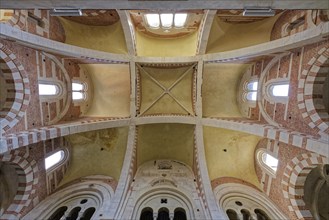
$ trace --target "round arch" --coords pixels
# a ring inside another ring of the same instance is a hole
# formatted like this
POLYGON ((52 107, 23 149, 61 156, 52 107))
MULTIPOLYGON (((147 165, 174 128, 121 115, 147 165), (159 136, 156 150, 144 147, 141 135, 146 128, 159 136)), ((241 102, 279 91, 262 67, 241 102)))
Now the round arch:
MULTIPOLYGON (((81 205, 85 203, 84 201, 92 201, 91 204, 94 205, 96 210, 93 216, 102 216, 102 218, 107 218, 106 213, 109 209, 111 204, 111 199, 114 194, 114 190, 109 183, 114 180, 110 177, 96 175, 98 176, 90 176, 82 178, 70 185, 62 189, 47 197, 44 201, 40 203, 32 210, 26 215, 25 215, 23 219, 48 219, 56 210, 62 206, 66 206, 68 211, 72 210, 76 205, 81 205)), ((89 207, 85 207, 86 210, 89 207)))
POLYGON ((8 154, 0 155, 0 162, 8 164, 13 167, 16 171, 18 178, 18 188, 17 192, 8 208, 5 210, 1 216, 2 218, 7 219, 20 218, 22 215, 26 207, 30 205, 33 199, 37 199, 37 195, 35 190, 34 190, 37 186, 39 173, 36 161, 35 161, 28 156, 28 154, 20 155, 16 155, 17 151, 12 151, 8 154))
POLYGON ((283 175, 284 176, 288 177, 286 181, 284 179, 282 182, 283 194, 285 198, 289 200, 289 210, 295 214, 298 219, 308 218, 308 217, 312 218, 312 214, 305 205, 305 203, 302 199, 304 195, 304 185, 307 176, 311 171, 315 167, 320 164, 329 163, 329 159, 314 153, 306 153, 297 156, 291 160, 289 164, 287 165, 283 175))
MULTIPOLYGON (((230 209, 230 203, 235 200, 241 198, 247 201, 251 201, 253 204, 249 208, 250 213, 257 209, 266 210, 267 214, 269 215, 270 219, 288 219, 270 200, 266 195, 259 191, 251 187, 244 185, 236 183, 226 183, 218 186, 213 190, 215 195, 216 200, 220 209, 225 213, 225 209, 230 209)), ((243 209, 241 205, 241 210, 243 209)))
POLYGON ((5 93, 6 97, 1 98, 4 102, 0 110, 1 120, 0 118, 1 129, 1 133, 4 133, 8 130, 16 125, 24 116, 27 108, 29 104, 30 97, 30 93, 29 80, 23 66, 17 59, 14 53, 6 46, 0 43, 0 60, 6 64, 1 66, 1 73, 0 77, 4 82, 5 87, 2 87, 7 91, 1 91, 1 93, 5 93))
POLYGON ((314 57, 312 57, 308 63, 308 69, 304 69, 301 74, 298 86, 298 93, 297 95, 298 107, 306 123, 313 129, 314 129, 328 137, 329 131, 329 124, 327 121, 329 117, 328 111, 325 106, 324 99, 327 99, 329 97, 323 97, 327 91, 323 91, 324 87, 329 87, 328 82, 329 76, 328 72, 327 67, 329 63, 329 48, 323 46, 314 57))

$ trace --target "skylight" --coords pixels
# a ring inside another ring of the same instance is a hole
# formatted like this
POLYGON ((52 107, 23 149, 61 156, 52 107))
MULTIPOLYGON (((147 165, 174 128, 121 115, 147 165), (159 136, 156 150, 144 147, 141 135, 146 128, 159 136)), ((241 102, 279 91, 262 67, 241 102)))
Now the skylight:
POLYGON ((160 27, 160 23, 159 14, 146 14, 146 16, 145 14, 148 25, 152 28, 158 28, 160 27))
POLYGON ((265 164, 275 171, 277 170, 278 160, 272 156, 266 153, 264 153, 263 156, 263 160, 265 164))
POLYGON ((173 19, 173 14, 169 13, 165 13, 167 14, 160 14, 161 23, 163 28, 170 28, 172 27, 173 19))
POLYGON ((279 96, 281 97, 288 96, 289 89, 289 85, 287 84, 283 84, 281 85, 274 85, 272 88, 272 92, 273 96, 279 96))
POLYGON ((52 167, 60 162, 64 157, 64 151, 62 150, 60 151, 59 151, 55 153, 50 156, 48 156, 45 160, 45 166, 46 170, 52 167))
POLYGON ((39 95, 56 95, 58 90, 57 91, 57 86, 52 84, 39 84, 39 95))
POLYGON ((179 13, 175 14, 171 13, 165 13, 159 14, 153 13, 151 14, 145 14, 145 18, 148 25, 152 28, 157 29, 157 28, 170 29, 174 25, 175 28, 180 28, 184 27, 185 24, 187 19, 187 14, 185 13, 179 13))

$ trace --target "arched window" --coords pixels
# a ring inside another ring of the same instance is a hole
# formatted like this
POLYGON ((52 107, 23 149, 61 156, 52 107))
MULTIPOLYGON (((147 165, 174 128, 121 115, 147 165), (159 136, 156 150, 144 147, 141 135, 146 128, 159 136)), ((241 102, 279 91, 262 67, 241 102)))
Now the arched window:
POLYGON ((80 218, 80 220, 90 220, 94 213, 95 213, 96 209, 93 207, 86 209, 83 214, 83 217, 80 218))
POLYGON ((256 101, 257 97, 258 82, 256 81, 251 81, 253 82, 249 82, 246 86, 245 91, 245 98, 249 101, 256 101))
POLYGON ((160 208, 158 212, 158 216, 157 220, 170 220, 169 215, 169 210, 166 208, 160 208))
POLYGON ((254 211, 257 216, 257 220, 270 220, 270 218, 268 216, 263 210, 259 209, 255 209, 254 211))
POLYGON ((141 213, 140 220, 153 220, 153 212, 152 208, 148 207, 147 207, 143 209, 141 213))
POLYGON ((150 14, 145 14, 145 19, 148 26, 153 29, 160 29, 158 28, 166 29, 170 29, 174 26, 175 29, 183 28, 187 20, 187 14, 185 13, 162 13, 160 14, 154 13, 150 14))
POLYGON ((233 210, 229 209, 226 211, 227 217, 228 215, 229 220, 239 220, 237 213, 233 210))
POLYGON ((182 208, 176 208, 174 212, 174 220, 185 220, 187 219, 185 210, 182 208))
POLYGON ((53 84, 44 84, 40 83, 38 86, 39 90, 39 95, 50 96, 54 96, 59 94, 59 89, 57 85, 53 84))
POLYGON ((276 85, 272 85, 271 84, 270 89, 271 92, 269 93, 276 97, 287 97, 289 92, 289 84, 274 84, 276 85))
POLYGON ((264 149, 259 149, 258 151, 257 149, 256 155, 257 161, 260 165, 266 172, 274 177, 275 177, 278 165, 278 159, 273 156, 268 152, 264 149))
POLYGON ((72 83, 72 96, 73 100, 80 100, 85 98, 85 88, 84 84, 80 83, 72 83))
POLYGON ((63 215, 64 217, 65 211, 66 213, 67 207, 65 206, 63 207, 61 207, 56 210, 49 218, 48 220, 60 220, 63 215))
POLYGON ((63 150, 59 150, 61 151, 58 151, 51 155, 45 158, 45 166, 46 170, 47 170, 54 166, 58 164, 63 160, 65 156, 65 152, 63 150))
POLYGON ((263 162, 274 171, 276 172, 278 163, 278 160, 274 157, 267 153, 263 153, 262 158, 263 162))

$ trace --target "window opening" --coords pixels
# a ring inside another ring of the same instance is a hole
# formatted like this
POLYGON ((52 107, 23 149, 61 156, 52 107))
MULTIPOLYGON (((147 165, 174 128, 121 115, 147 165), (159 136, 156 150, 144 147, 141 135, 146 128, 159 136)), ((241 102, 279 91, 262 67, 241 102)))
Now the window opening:
POLYGON ((86 209, 83 214, 83 217, 80 218, 80 220, 90 220, 95 212, 97 210, 93 207, 86 209))
POLYGON ((229 209, 226 211, 227 217, 228 215, 229 220, 239 220, 237 213, 233 210, 229 209))
POLYGON ((72 83, 72 96, 73 100, 79 100, 84 98, 84 85, 81 83, 72 83))
POLYGON ((177 208, 176 210, 175 208, 174 215, 174 220, 187 220, 186 214, 185 210, 181 208, 177 208))
POLYGON ((170 220, 169 215, 169 210, 166 208, 160 208, 158 212, 158 216, 157 220, 170 220))
POLYGON ((52 84, 40 84, 38 85, 39 89, 39 95, 57 95, 59 91, 58 87, 56 85, 52 84))
POLYGON ((160 14, 160 20, 163 28, 170 28, 172 27, 173 19, 173 14, 169 13, 165 13, 167 14, 160 14))
POLYGON ((174 26, 177 28, 181 28, 185 25, 187 18, 187 14, 185 13, 177 13, 179 14, 175 14, 174 22, 174 26))
POLYGON ((76 207, 72 209, 69 214, 67 218, 66 216, 66 220, 77 220, 77 219, 79 215, 79 213, 81 209, 81 207, 76 207))
POLYGON ((249 211, 245 210, 241 210, 241 213, 243 217, 243 220, 250 220, 251 215, 250 215, 249 211))
POLYGON ((278 160, 274 157, 266 153, 263 153, 262 158, 263 162, 274 171, 276 171, 277 170, 278 160))
POLYGON ((183 28, 186 22, 187 18, 187 14, 185 13, 179 13, 175 14, 171 13, 167 13, 157 14, 154 13, 150 14, 145 14, 145 18, 147 23, 151 28, 156 29, 158 28, 169 29, 173 26, 176 28, 183 28))
POLYGON ((256 81, 252 81, 254 82, 249 82, 246 87, 247 91, 246 92, 246 99, 250 101, 256 101, 257 97, 258 82, 256 81))
POLYGON ((144 208, 142 211, 141 215, 140 220, 153 220, 153 212, 152 208, 146 207, 148 208, 144 208))
POLYGON ((282 84, 278 85, 273 85, 271 88, 273 96, 282 97, 288 96, 289 88, 289 84, 282 84))
POLYGON ((297 19, 293 22, 292 21, 288 27, 288 31, 293 31, 291 30, 297 29, 301 26, 304 25, 305 21, 305 16, 303 16, 297 19))
POLYGON ((255 209, 254 211, 257 216, 257 220, 270 220, 270 219, 266 213, 262 210, 258 209, 255 209))
POLYGON ((64 158, 64 154, 65 154, 63 150, 61 150, 49 156, 45 159, 45 166, 46 170, 54 166, 60 162, 64 158))
POLYGON ((146 20, 148 24, 151 28, 159 28, 160 26, 160 21, 159 14, 147 14, 145 15, 146 19, 146 20))
POLYGON ((49 218, 49 220, 60 220, 63 215, 64 217, 65 211, 66 213, 67 207, 65 206, 63 207, 61 207, 56 210, 49 218))

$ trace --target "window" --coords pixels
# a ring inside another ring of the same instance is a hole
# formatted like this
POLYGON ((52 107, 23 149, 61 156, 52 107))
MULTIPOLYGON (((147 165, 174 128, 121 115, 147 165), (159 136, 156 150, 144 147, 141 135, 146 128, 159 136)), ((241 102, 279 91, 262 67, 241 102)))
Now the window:
POLYGON ((150 27, 151 28, 156 29, 161 28, 165 29, 169 29, 173 26, 176 28, 183 28, 186 22, 187 18, 187 14, 185 13, 162 13, 160 14, 154 13, 150 14, 145 14, 145 18, 147 23, 150 27))
POLYGON ((47 170, 52 167, 59 163, 60 162, 64 159, 65 154, 63 150, 61 150, 49 156, 45 159, 45 166, 46 170, 47 170))
POLYGON ((258 82, 256 81, 252 81, 254 82, 249 82, 246 87, 246 89, 245 98, 249 101, 256 101, 257 97, 258 82))
POLYGON ((58 86, 57 86, 53 84, 39 84, 39 95, 44 95, 48 96, 53 95, 57 95, 59 93, 59 89, 58 86))
POLYGON ((289 88, 289 84, 276 84, 278 85, 274 85, 270 87, 271 91, 271 93, 273 96, 280 97, 286 97, 288 96, 289 88))
POLYGON ((81 83, 72 83, 72 96, 73 100, 80 100, 85 98, 85 92, 84 85, 81 83))
POLYGON ((278 165, 278 159, 273 156, 265 149, 258 149, 256 153, 256 157, 259 164, 263 170, 274 177, 276 176, 276 173, 278 165))
POLYGON ((276 172, 278 163, 278 160, 274 157, 266 153, 263 153, 262 158, 263 162, 269 167, 276 172))

